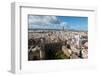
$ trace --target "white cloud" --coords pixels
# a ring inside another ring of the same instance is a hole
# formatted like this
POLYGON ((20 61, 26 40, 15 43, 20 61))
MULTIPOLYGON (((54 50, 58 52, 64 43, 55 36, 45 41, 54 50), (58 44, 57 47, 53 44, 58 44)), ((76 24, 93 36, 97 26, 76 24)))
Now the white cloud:
POLYGON ((68 23, 69 22, 62 22, 56 17, 58 16, 41 16, 43 15, 39 16, 35 16, 31 15, 29 17, 29 28, 48 28, 57 29, 58 28, 59 29, 63 27, 67 28, 69 26, 68 23))
POLYGON ((29 25, 42 25, 55 24, 59 23, 59 21, 56 16, 34 16, 30 15, 29 18, 29 25))
POLYGON ((62 26, 68 26, 68 22, 62 22, 61 21, 60 26, 64 27, 62 26))

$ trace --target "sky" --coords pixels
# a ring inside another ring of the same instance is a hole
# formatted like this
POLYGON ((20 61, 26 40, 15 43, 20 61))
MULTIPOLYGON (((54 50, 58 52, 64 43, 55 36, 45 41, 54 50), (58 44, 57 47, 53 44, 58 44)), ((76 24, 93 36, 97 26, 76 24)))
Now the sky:
POLYGON ((50 16, 38 15, 28 15, 28 28, 31 29, 29 28, 36 29, 62 29, 64 27, 65 30, 68 30, 66 29, 71 30, 77 30, 88 31, 88 17, 82 17, 78 16, 80 17, 76 16, 52 16, 48 15, 50 16))

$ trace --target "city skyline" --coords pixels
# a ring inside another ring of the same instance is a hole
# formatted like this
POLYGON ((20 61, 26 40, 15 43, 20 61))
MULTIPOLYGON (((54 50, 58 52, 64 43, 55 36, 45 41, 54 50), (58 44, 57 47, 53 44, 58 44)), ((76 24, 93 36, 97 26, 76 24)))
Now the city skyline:
POLYGON ((62 29, 64 27, 65 30, 75 30, 88 31, 88 17, 84 17, 72 16, 51 16, 37 15, 28 15, 28 29, 62 29))

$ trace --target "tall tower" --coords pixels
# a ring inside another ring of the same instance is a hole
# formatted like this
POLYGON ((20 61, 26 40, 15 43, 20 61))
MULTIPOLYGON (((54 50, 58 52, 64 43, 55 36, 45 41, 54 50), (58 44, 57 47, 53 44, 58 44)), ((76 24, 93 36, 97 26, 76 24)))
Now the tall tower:
POLYGON ((64 31, 64 26, 62 26, 62 31, 64 31))

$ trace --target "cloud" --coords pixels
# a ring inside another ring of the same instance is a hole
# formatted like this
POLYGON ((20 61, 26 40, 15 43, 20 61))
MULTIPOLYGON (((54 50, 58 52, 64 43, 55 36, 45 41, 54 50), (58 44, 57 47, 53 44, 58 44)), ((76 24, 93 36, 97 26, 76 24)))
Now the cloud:
POLYGON ((41 16, 43 15, 39 16, 34 16, 30 15, 29 18, 29 25, 44 25, 55 24, 59 24, 60 21, 58 20, 56 16, 41 16))
POLYGON ((65 27, 68 26, 68 22, 60 22, 60 26, 64 27, 65 25, 65 27))
POLYGON ((57 16, 41 16, 43 15, 39 16, 35 16, 31 15, 29 17, 29 28, 46 28, 59 29, 63 27, 68 27, 68 22, 63 22, 58 19, 57 16))

